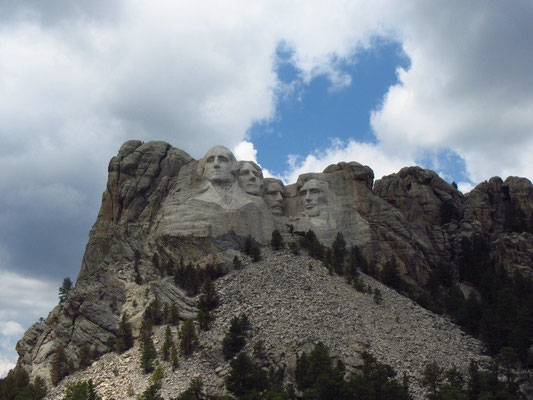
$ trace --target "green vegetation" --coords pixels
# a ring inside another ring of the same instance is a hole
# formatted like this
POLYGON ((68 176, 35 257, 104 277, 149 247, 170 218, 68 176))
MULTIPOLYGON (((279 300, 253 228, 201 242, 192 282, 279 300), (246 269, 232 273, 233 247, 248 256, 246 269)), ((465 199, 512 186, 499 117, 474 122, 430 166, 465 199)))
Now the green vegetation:
POLYGON ((198 345, 198 339, 194 325, 193 320, 187 320, 183 322, 183 323, 179 332, 180 346, 180 351, 183 355, 187 357, 191 355, 196 349, 198 345))
POLYGON ((161 387, 161 382, 164 376, 164 370, 162 366, 158 366, 153 373, 150 380, 150 384, 146 390, 141 394, 137 396, 137 400, 163 400, 163 397, 159 394, 161 387))
POLYGON ((64 395, 63 400, 101 400, 101 397, 95 392, 92 380, 88 380, 83 382, 69 383, 66 388, 65 397, 64 395))
POLYGON ((157 354, 152 338, 152 330, 151 325, 143 324, 141 331, 140 341, 141 343, 141 353, 140 366, 144 373, 151 373, 154 369, 154 362, 156 358, 157 354))
POLYGON ((488 371, 482 371, 473 360, 470 364, 466 380, 456 368, 445 370, 434 362, 428 363, 425 368, 421 382, 426 389, 429 400, 518 400, 524 398, 518 391, 518 386, 512 381, 513 377, 507 377, 507 382, 499 381, 498 376, 506 373, 507 368, 506 361, 496 359, 496 361, 488 371))
POLYGON ((284 242, 279 230, 276 229, 272 231, 271 238, 271 245, 272 249, 276 250, 280 250, 285 247, 284 246, 284 242))
POLYGON ((241 316, 233 318, 230 323, 230 327, 228 331, 223 339, 222 344, 222 349, 225 359, 228 360, 232 358, 239 352, 240 352, 245 345, 246 341, 246 334, 250 327, 250 323, 248 318, 246 314, 241 314, 241 316))
POLYGON ((47 389, 44 380, 40 377, 35 378, 33 384, 30 382, 28 374, 22 367, 16 367, 9 371, 6 377, 0 380, 0 400, 38 400, 42 398, 46 395, 47 389))
POLYGON ((63 281, 61 286, 59 289, 59 296, 60 302, 62 302, 67 298, 68 294, 73 287, 73 283, 69 277, 65 277, 63 281))
POLYGON ((51 380, 54 385, 57 385, 63 378, 69 374, 69 366, 68 368, 69 363, 66 355, 65 350, 62 346, 58 346, 52 358, 50 374, 51 380))

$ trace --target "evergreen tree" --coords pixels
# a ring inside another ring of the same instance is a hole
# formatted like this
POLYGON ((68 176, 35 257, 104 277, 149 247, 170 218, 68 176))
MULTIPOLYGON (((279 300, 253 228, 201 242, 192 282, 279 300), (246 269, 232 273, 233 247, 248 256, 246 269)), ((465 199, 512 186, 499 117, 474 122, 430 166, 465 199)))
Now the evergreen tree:
POLYGON ((62 302, 66 299, 68 294, 72 288, 73 284, 70 278, 66 277, 63 281, 61 286, 59 289, 59 296, 60 302, 62 302))
POLYGON ((395 289, 401 289, 402 285, 402 282, 396 260, 393 258, 385 263, 381 272, 381 279, 383 283, 395 289))
POLYGON ((68 361, 65 350, 62 346, 58 346, 52 358, 50 374, 52 383, 56 385, 69 373, 68 368, 68 361))
POLYGON ((250 250, 250 254, 249 254, 252 259, 253 262, 256 262, 260 260, 261 258, 261 251, 258 245, 254 244, 250 250))
POLYGON ((242 263, 238 256, 236 254, 233 259, 233 268, 236 270, 238 270, 242 268, 242 263))
POLYGON ((165 272, 165 269, 163 265, 160 261, 160 259, 158 253, 154 253, 152 257, 152 264, 155 270, 156 270, 161 274, 159 275, 164 276, 165 272))
POLYGON ((63 400, 101 400, 101 398, 96 392, 92 380, 88 380, 83 382, 69 383, 66 388, 65 397, 64 395, 63 400))
POLYGON ((161 349, 162 357, 163 361, 168 361, 169 359, 172 346, 172 334, 169 326, 167 326, 165 330, 165 337, 164 342, 161 349))
POLYGON ((217 293, 216 289, 213 283, 209 277, 207 277, 202 288, 202 294, 199 299, 199 303, 198 306, 200 310, 207 312, 212 310, 218 306, 219 302, 219 297, 217 293))
POLYGON ((175 302, 172 302, 170 307, 169 318, 169 323, 176 326, 179 324, 179 312, 177 306, 175 302))
POLYGON ((271 247, 275 250, 279 250, 283 248, 284 248, 284 242, 279 230, 276 229, 272 231, 271 238, 271 247))
POLYGON ((125 313, 123 313, 119 324, 118 333, 115 345, 116 351, 119 353, 126 351, 132 347, 134 342, 133 337, 131 326, 128 320, 128 315, 125 313))
POLYGON ((346 246, 346 242, 341 232, 338 232, 334 241, 331 246, 332 252, 332 265, 334 270, 338 275, 342 275, 344 272, 344 262, 347 252, 346 246))
POLYGON ((423 374, 421 382, 424 386, 428 388, 429 392, 429 400, 438 400, 437 394, 440 387, 443 382, 444 375, 443 377, 444 372, 442 368, 438 366, 438 364, 434 362, 426 364, 423 374))
POLYGON ((139 270, 139 266, 141 257, 139 250, 135 249, 134 252, 134 263, 135 283, 141 286, 142 282, 142 277, 139 270))
POLYGON ((250 324, 248 318, 244 313, 239 317, 234 317, 231 321, 229 330, 223 339, 222 345, 222 349, 225 359, 228 360, 232 358, 236 354, 241 351, 244 346, 246 342, 246 333, 250 328, 250 324))
POLYGON ((380 305, 383 300, 383 298, 381 292, 378 288, 374 288, 373 295, 373 297, 374 303, 380 305))
POLYGON ((150 384, 146 390, 139 396, 138 395, 138 400, 164 400, 160 393, 161 386, 161 382, 164 376, 164 371, 162 366, 158 366, 155 370, 150 380, 150 384))
POLYGON ((197 377, 192 379, 190 383, 188 388, 178 396, 175 400, 201 400, 208 398, 204 396, 203 389, 203 381, 197 377))
POLYGON ((84 369, 91 364, 91 351, 90 346, 86 343, 84 343, 80 348, 78 352, 79 368, 84 369))
POLYGON ((205 331, 209 330, 211 327, 213 320, 214 322, 214 317, 210 311, 199 310, 197 314, 197 320, 201 329, 205 331))
POLYGON ((195 351, 198 344, 198 339, 194 325, 193 320, 187 320, 183 322, 183 323, 179 332, 180 346, 180 350, 182 354, 188 357, 195 351))
POLYGON ((153 371, 154 367, 153 363, 155 360, 157 355, 155 347, 153 343, 152 335, 152 331, 150 327, 145 327, 141 333, 141 349, 142 349, 140 362, 140 366, 144 373, 148 373, 153 371))
POLYGON ((173 372, 174 371, 175 371, 178 365, 179 360, 178 358, 178 354, 175 346, 174 343, 172 343, 170 355, 170 360, 173 372))
MULTIPOLYGON (((242 398, 246 395, 252 392, 260 393, 266 389, 268 384, 266 372, 261 368, 252 360, 248 357, 246 353, 242 352, 235 359, 231 361, 230 365, 231 369, 225 381, 226 387, 230 392, 239 398, 242 398)), ((250 396, 249 398, 254 398, 254 396, 250 396)))

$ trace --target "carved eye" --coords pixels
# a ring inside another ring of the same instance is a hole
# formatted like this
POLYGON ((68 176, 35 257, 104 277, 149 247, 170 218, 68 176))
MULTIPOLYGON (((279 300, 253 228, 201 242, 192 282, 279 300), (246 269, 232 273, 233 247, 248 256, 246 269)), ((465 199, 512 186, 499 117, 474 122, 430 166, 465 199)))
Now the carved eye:
POLYGON ((313 188, 314 189, 310 189, 310 192, 313 194, 317 194, 321 191, 319 189, 313 188))
POLYGON ((219 157, 219 161, 222 162, 228 162, 228 158, 227 158, 224 156, 220 155, 219 157))
POLYGON ((213 163, 214 161, 214 156, 211 156, 207 158, 206 162, 209 163, 213 163))
POLYGON ((244 169, 240 171, 240 175, 242 176, 247 175, 249 171, 245 169, 244 169))
POLYGON ((306 190, 302 190, 301 192, 300 190, 300 196, 305 196, 307 191, 306 190))

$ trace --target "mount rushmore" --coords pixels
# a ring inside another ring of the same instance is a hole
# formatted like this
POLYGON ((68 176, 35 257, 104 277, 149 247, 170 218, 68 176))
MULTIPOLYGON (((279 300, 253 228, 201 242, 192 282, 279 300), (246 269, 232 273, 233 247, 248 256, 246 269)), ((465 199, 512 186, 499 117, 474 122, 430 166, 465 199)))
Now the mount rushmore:
POLYGON ((97 219, 91 230, 75 288, 46 318, 30 327, 17 346, 20 365, 36 376, 48 376, 53 355, 58 347, 64 348, 69 358, 76 366, 79 348, 89 342, 99 354, 106 352, 108 337, 117 334, 121 314, 128 314, 134 330, 139 329, 143 312, 142 306, 152 298, 177 305, 180 319, 195 318, 196 302, 168 279, 162 279, 155 265, 177 265, 182 261, 201 267, 216 264, 231 270, 231 262, 249 236, 262 245, 268 244, 273 230, 277 229, 288 239, 293 232, 314 231, 318 239, 329 246, 340 231, 349 245, 358 246, 363 256, 379 270, 387 261, 395 260, 402 279, 415 287, 423 289, 432 270, 443 263, 454 268, 461 256, 463 240, 481 236, 488 244, 491 258, 509 270, 520 270, 530 276, 533 262, 533 184, 526 178, 510 177, 504 181, 496 176, 465 195, 439 177, 435 172, 417 167, 408 167, 375 181, 372 169, 357 162, 341 162, 328 166, 323 172, 301 174, 296 182, 288 185, 275 178, 264 178, 260 167, 252 161, 237 160, 230 150, 222 146, 214 146, 199 160, 165 142, 144 142, 133 140, 123 144, 118 153, 109 163, 107 184, 97 219), (142 275, 143 285, 135 284, 135 273, 142 275))

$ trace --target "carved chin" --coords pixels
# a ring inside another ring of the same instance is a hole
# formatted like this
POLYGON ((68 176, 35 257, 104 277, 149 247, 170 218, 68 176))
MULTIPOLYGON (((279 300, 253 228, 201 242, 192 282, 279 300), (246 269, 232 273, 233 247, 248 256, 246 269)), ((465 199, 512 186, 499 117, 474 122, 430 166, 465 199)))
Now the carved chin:
POLYGON ((283 215, 283 208, 280 206, 273 206, 271 209, 272 214, 277 215, 283 215))
POLYGON ((305 208, 305 214, 306 214, 310 217, 314 217, 320 215, 320 210, 318 206, 314 205, 313 206, 309 206, 305 208))

